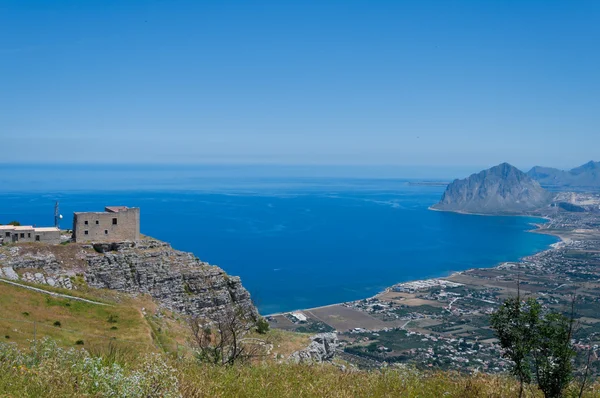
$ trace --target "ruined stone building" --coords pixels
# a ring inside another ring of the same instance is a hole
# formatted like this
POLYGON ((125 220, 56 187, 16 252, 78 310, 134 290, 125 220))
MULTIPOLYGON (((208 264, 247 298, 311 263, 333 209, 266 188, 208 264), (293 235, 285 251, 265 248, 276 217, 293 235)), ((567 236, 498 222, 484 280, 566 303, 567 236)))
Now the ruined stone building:
POLYGON ((105 208, 105 212, 75 212, 73 222, 73 240, 76 242, 107 242, 136 241, 140 239, 140 208, 130 208, 123 206, 111 206, 105 208))
POLYGON ((49 244, 59 244, 61 239, 60 229, 54 227, 44 227, 22 226, 0 225, 0 243, 34 242, 39 242, 49 244))

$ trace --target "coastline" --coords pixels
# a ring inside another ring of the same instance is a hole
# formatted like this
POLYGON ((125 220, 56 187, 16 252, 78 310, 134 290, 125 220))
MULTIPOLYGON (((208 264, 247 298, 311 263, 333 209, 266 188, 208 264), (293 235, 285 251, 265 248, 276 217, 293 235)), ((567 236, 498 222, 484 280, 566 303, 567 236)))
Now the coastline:
MULTIPOLYGON (((478 269, 496 269, 507 262, 502 262, 489 267, 483 267, 473 268, 461 271, 450 271, 447 275, 433 278, 411 280, 397 283, 388 287, 374 295, 356 300, 329 304, 321 306, 300 309, 270 314, 264 314, 263 317, 271 317, 305 311, 310 311, 333 307, 364 300, 378 298, 392 291, 393 287, 400 283, 421 282, 428 280, 437 280, 449 278, 456 275, 460 275, 467 271, 478 269)), ((564 236, 560 232, 544 230, 543 225, 545 224, 534 223, 535 228, 525 232, 549 235, 557 237, 561 241, 550 244, 548 248, 531 254, 531 256, 537 255, 544 252, 557 250, 573 241, 572 239, 564 236)), ((492 216, 527 217, 544 219, 550 222, 552 218, 548 216, 525 214, 485 214, 471 213, 459 211, 452 211, 436 209, 431 206, 427 210, 454 213, 464 215, 487 216, 492 216)), ((520 258, 517 262, 522 262, 524 258, 520 258)))

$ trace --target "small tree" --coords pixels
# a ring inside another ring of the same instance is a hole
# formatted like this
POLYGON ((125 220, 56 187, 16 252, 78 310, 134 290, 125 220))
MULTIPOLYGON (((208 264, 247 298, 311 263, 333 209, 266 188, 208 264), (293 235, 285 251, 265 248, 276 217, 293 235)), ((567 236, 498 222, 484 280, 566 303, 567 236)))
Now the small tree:
POLYGON ((511 373, 517 377, 520 384, 519 397, 522 397, 524 392, 524 385, 531 382, 532 378, 532 370, 530 353, 532 349, 537 326, 541 310, 540 304, 532 298, 528 299, 526 302, 522 302, 519 295, 516 297, 507 299, 496 312, 491 315, 490 322, 491 326, 495 331, 501 346, 504 349, 503 356, 513 362, 511 373))
POLYGON ((518 296, 506 300, 496 312, 491 315, 490 322, 491 326, 494 330, 504 351, 503 356, 514 362, 511 371, 519 380, 520 384, 519 398, 523 396, 524 385, 532 381, 532 368, 539 389, 543 392, 546 398, 560 398, 573 378, 572 359, 576 355, 571 342, 574 326, 574 299, 572 302, 570 318, 556 312, 542 312, 541 305, 532 297, 523 302, 518 296))
POLYGON ((232 304, 225 307, 222 312, 211 317, 193 317, 190 321, 190 327, 192 334, 192 344, 197 350, 197 358, 201 361, 223 366, 231 366, 239 362, 245 362, 265 355, 266 341, 254 338, 249 338, 248 334, 257 326, 255 316, 239 306, 232 304))
POLYGON ((541 321, 537 329, 535 340, 534 349, 532 352, 535 362, 536 378, 538 386, 546 398, 559 398, 563 396, 563 392, 573 378, 573 370, 572 361, 575 355, 575 352, 571 344, 571 340, 573 328, 573 319, 558 313, 548 313, 541 321))
POLYGON ((20 222, 16 221, 12 221, 7 224, 8 225, 17 226, 21 226, 20 222))

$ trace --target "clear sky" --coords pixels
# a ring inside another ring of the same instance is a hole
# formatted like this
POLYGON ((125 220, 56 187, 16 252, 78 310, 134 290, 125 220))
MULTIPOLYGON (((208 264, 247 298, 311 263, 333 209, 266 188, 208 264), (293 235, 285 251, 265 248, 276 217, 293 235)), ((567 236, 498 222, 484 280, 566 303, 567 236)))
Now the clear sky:
POLYGON ((569 168, 600 157, 600 1, 425 1, 244 1, 0 0, 0 163, 28 162, 141 163, 226 163, 390 165, 409 166, 490 166, 506 160, 524 169, 536 164, 569 168))

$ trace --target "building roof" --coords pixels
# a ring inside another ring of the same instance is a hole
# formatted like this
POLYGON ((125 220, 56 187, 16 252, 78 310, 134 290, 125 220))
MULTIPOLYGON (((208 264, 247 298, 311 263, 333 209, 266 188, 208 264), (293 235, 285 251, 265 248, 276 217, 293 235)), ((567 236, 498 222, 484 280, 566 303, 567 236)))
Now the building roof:
POLYGON ((138 209, 136 208, 130 208, 126 206, 106 206, 104 211, 102 212, 75 212, 73 213, 77 215, 84 214, 98 214, 117 213, 123 211, 134 209, 138 209))
POLYGON ((35 228, 32 226, 15 226, 14 229, 16 231, 21 231, 32 230, 35 228))
POLYGON ((0 225, 0 230, 11 231, 32 231, 41 232, 60 231, 59 228, 55 227, 44 227, 22 226, 2 225, 1 227, 0 225))
POLYGON ((110 212, 115 213, 123 210, 127 210, 129 208, 126 206, 109 206, 105 207, 105 209, 106 212, 110 212))

